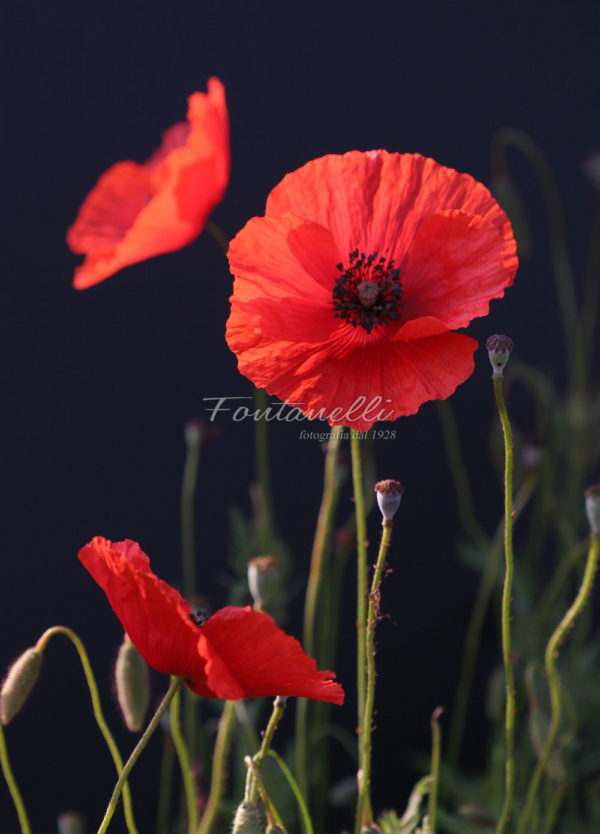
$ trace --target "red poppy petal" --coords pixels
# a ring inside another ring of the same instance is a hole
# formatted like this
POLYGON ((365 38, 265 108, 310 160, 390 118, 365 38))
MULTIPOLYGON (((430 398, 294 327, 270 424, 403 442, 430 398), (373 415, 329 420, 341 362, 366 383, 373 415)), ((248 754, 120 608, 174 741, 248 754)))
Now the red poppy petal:
POLYGON ((223 196, 229 175, 229 126, 223 84, 213 77, 208 83, 208 94, 196 93, 188 98, 188 128, 177 125, 165 132, 162 145, 143 166, 130 162, 117 164, 104 175, 83 204, 78 217, 68 234, 68 242, 74 251, 87 255, 83 264, 75 270, 74 286, 79 289, 89 287, 128 265, 181 248, 191 242, 201 232, 210 213, 223 196))
POLYGON ((473 215, 480 215, 496 225, 505 239, 513 238, 510 223, 488 190, 468 174, 463 174, 418 154, 399 154, 378 150, 365 153, 354 151, 341 155, 328 155, 312 161, 286 176, 269 194, 266 215, 278 215, 288 212, 313 220, 328 228, 345 256, 356 248, 369 254, 376 251, 399 262, 408 254, 419 225, 426 216, 440 210, 461 209, 473 215))
POLYGON ((343 704, 344 694, 341 684, 335 683, 333 672, 317 670, 316 661, 305 654, 299 642, 279 628, 270 616, 247 608, 229 606, 219 610, 208 619, 201 629, 198 644, 201 653, 206 659, 207 684, 217 697, 232 699, 251 697, 285 695, 302 697, 339 704, 343 704))
POLYGON ((191 620, 192 609, 176 590, 160 579, 151 571, 149 560, 137 543, 130 540, 114 543, 101 537, 96 537, 79 551, 79 559, 106 594, 110 604, 136 648, 151 667, 164 674, 181 676, 201 684, 205 679, 205 662, 198 652, 198 627, 191 620))
POLYGON ((508 242, 503 238, 496 225, 490 221, 458 210, 435 213, 424 219, 418 230, 407 261, 402 281, 404 291, 402 313, 405 318, 428 315, 438 317, 450 329, 464 327, 474 318, 489 313, 489 300, 503 296, 505 288, 512 284, 517 267, 516 246, 513 238, 508 242))

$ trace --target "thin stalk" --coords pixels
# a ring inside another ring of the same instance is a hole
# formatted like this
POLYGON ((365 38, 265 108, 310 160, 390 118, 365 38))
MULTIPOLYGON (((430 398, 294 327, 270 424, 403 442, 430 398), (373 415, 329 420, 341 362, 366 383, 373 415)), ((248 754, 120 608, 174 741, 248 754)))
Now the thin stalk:
MULTIPOLYGON (((56 635, 64 635, 70 640, 77 650, 89 690, 94 717, 114 762, 117 773, 121 773, 123 769, 123 762, 119 750, 106 722, 102 710, 98 688, 86 650, 82 642, 75 632, 65 626, 54 626, 44 632, 38 641, 36 647, 42 653, 51 639, 56 635)), ((123 794, 124 812, 127 828, 130 834, 137 834, 137 829, 134 821, 131 795, 129 786, 125 780, 123 787, 123 794)))
POLYGON ((172 699, 180 687, 183 681, 182 677, 171 677, 170 685, 154 716, 130 756, 122 771, 116 784, 105 814, 97 834, 105 834, 116 809, 120 795, 124 788, 128 776, 140 755, 150 739, 164 714, 168 708, 172 699))
MULTIPOLYGON (((202 441, 202 428, 193 424, 186 428, 185 436, 186 442, 186 450, 180 500, 182 554, 183 594, 188 601, 192 600, 197 591, 195 566, 196 562, 195 531, 195 496, 197 479, 202 441)), ((184 694, 184 720, 187 743, 192 757, 196 754, 197 699, 194 693, 186 688, 184 694)))
POLYGON ((559 675, 555 665, 559 652, 559 648, 567 633, 581 613, 591 593, 600 549, 600 534, 592 534, 583 579, 575 599, 550 638, 545 651, 545 668, 551 699, 551 719, 547 737, 529 784, 523 809, 517 829, 517 834, 525 834, 536 797, 540 780, 554 746, 560 728, 563 706, 563 694, 559 675))
MULTIPOLYGON (((450 726, 447 756, 448 763, 457 765, 462 742, 475 666, 484 622, 490 599, 497 580, 498 568, 503 549, 504 519, 502 519, 491 543, 483 575, 482 575, 467 628, 452 718, 450 726)), ((514 523, 528 502, 534 491, 537 481, 537 474, 530 474, 521 487, 514 500, 514 523)))
POLYGON ((22 834, 31 834, 31 830, 24 803, 15 779, 10 763, 2 724, 0 721, 0 761, 4 777, 9 789, 17 814, 21 829, 22 834))
POLYGON ((384 520, 381 541, 369 596, 365 638, 366 672, 366 693, 362 724, 360 728, 359 747, 359 763, 362 771, 359 786, 355 825, 355 834, 360 834, 363 824, 373 823, 370 807, 371 740, 372 734, 372 719, 374 706, 376 673, 375 664, 375 631, 380 605, 380 587, 387 554, 391 540, 392 522, 384 520))
POLYGON ((511 428, 504 400, 502 387, 503 375, 495 372, 492 376, 496 403, 502 427, 505 448, 504 489, 504 502, 505 508, 504 525, 505 573, 502 600, 502 645, 506 684, 505 747, 505 797, 500 819, 496 828, 496 834, 502 834, 508 824, 514 799, 515 767, 514 757, 515 707, 516 697, 511 652, 510 608, 514 570, 513 537, 513 444, 511 428))
MULTIPOLYGON (((330 548, 332 526, 339 495, 339 479, 337 475, 337 465, 340 442, 343 431, 341 426, 335 428, 327 445, 325 464, 323 493, 317 521, 311 556, 310 568, 305 600, 303 642, 306 654, 315 657, 315 634, 317 607, 323 577, 326 558, 330 548)), ((296 745, 296 776, 302 792, 307 796, 307 747, 308 725, 308 700, 302 698, 297 700, 295 733, 296 745)), ((318 662, 323 662, 323 658, 317 657, 318 662)))
POLYGON ((211 784, 208 799, 197 830, 197 834, 209 834, 215 820, 223 794, 227 770, 227 761, 235 719, 235 701, 226 701, 219 722, 216 741, 213 754, 211 784))
POLYGON ((428 809, 430 834, 435 834, 436 828, 437 804, 441 750, 441 732, 439 724, 439 718, 443 711, 443 707, 437 707, 434 711, 431 718, 432 744, 431 769, 430 775, 431 779, 429 790, 428 809))
POLYGON ((281 757, 272 750, 269 750, 269 755, 276 761, 285 777, 293 792, 299 807, 302 822, 305 834, 314 834, 312 824, 306 803, 302 794, 289 769, 281 757))
POLYGON ((256 388, 254 392, 254 399, 255 409, 259 416, 254 422, 255 434, 255 465, 257 482, 260 489, 260 507, 261 511, 259 535, 261 548, 264 552, 268 552, 275 536, 275 530, 270 468, 270 461, 267 420, 259 415, 265 414, 268 404, 268 395, 264 389, 256 388))
POLYGON ((174 764, 174 749, 171 737, 166 733, 164 733, 163 748, 161 760, 159 782, 159 790, 157 806, 157 817, 156 834, 167 834, 169 822, 169 816, 172 794, 172 787, 174 764))
POLYGON ((217 244, 223 253, 223 254, 227 255, 229 244, 228 240, 221 228, 210 219, 205 222, 204 230, 217 244))
POLYGON ((198 805, 188 751, 181 732, 180 717, 180 689, 174 695, 171 701, 170 712, 170 728, 171 734, 180 765, 186 801, 188 829, 189 834, 195 834, 198 824, 198 805))
MULTIPOLYGON (((357 639, 357 686, 358 708, 358 721, 359 733, 364 724, 363 720, 365 704, 366 680, 366 650, 365 635, 367 607, 367 568, 366 519, 363 489, 360 439, 356 430, 352 428, 351 435, 352 474, 356 523, 357 545, 357 615, 356 619, 357 639)), ((365 748, 359 739, 359 751, 365 748)), ((359 768, 363 765, 359 754, 359 768)))
POLYGON ((256 804, 258 792, 258 775, 260 775, 264 761, 269 751, 274 734, 285 709, 287 698, 286 696, 277 696, 274 701, 273 706, 273 710, 266 729, 264 733, 260 750, 256 753, 252 759, 253 767, 253 778, 247 783, 246 794, 244 800, 256 804))

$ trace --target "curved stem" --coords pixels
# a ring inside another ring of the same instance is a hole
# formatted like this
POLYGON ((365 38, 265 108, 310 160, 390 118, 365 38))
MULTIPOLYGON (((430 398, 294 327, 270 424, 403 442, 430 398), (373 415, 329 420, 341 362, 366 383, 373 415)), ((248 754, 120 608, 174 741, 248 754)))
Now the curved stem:
POLYGON ((31 830, 24 803, 11 768, 2 724, 0 721, 0 761, 3 773, 15 806, 21 829, 22 834, 31 834, 31 830))
POLYGON ((258 792, 258 776, 260 775, 264 761, 269 751, 274 734, 285 709, 287 698, 286 696, 277 696, 274 701, 273 706, 273 710, 266 729, 264 733, 260 750, 255 755, 252 760, 253 766, 253 777, 247 785, 247 794, 244 800, 256 804, 258 792))
POLYGON ((514 796, 514 758, 515 688, 511 652, 510 608, 514 568, 513 539, 513 445, 511 429, 502 391, 502 374, 493 373, 493 382, 496 403, 502 427, 505 448, 504 489, 505 514, 504 519, 505 575, 502 599, 502 643, 506 685, 505 744, 505 797, 500 819, 497 825, 496 834, 502 834, 509 820, 514 796))
POLYGON ((375 631, 380 605, 380 587, 387 554, 391 539, 392 521, 384 521, 381 541, 369 596, 366 630, 365 648, 367 677, 366 682, 366 693, 362 724, 360 728, 359 748, 360 752, 359 761, 362 772, 360 781, 356 814, 355 829, 356 834, 360 834, 363 824, 368 824, 372 822, 370 807, 371 740, 372 734, 372 719, 374 706, 376 673, 375 664, 375 631))
POLYGON ((551 699, 551 720, 546 740, 530 781, 523 809, 517 829, 517 834, 524 834, 535 800, 541 777, 556 741, 562 716, 563 696, 560 680, 556 665, 560 645, 577 618, 581 613, 590 595, 597 566, 600 547, 600 534, 592 534, 583 580, 574 601, 553 633, 547 645, 545 655, 545 667, 551 699))
POLYGON ((116 784, 104 817, 98 830, 97 834, 105 834, 116 809, 120 795, 124 788, 128 776, 158 725, 162 717, 168 708, 172 699, 180 687, 183 681, 182 677, 172 677, 169 688, 151 721, 131 754, 122 771, 116 784))
POLYGON ((220 227, 210 219, 205 222, 204 230, 216 243, 223 253, 225 255, 227 255, 229 244, 229 242, 226 236, 220 227))
MULTIPOLYGON (((64 626, 54 626, 44 632, 37 642, 37 648, 43 652, 51 639, 56 635, 62 635, 67 637, 75 647, 78 653, 90 694, 94 717, 111 755, 118 774, 123 770, 123 762, 115 741, 109 729, 103 714, 97 685, 87 653, 82 642, 75 632, 64 626)), ((128 831, 132 834, 138 834, 134 819, 130 789, 126 781, 123 788, 124 814, 128 831)))
POLYGON ((197 830, 197 834, 209 834, 216 817, 223 792, 227 769, 227 760, 235 719, 235 701, 226 701, 219 722, 216 740, 213 755, 211 783, 208 799, 197 830))
MULTIPOLYGON (((315 634, 317 605, 323 577, 325 561, 330 546, 332 525, 339 495, 339 479, 337 475, 337 460, 343 428, 337 426, 331 434, 326 454, 323 493, 317 521, 311 556, 310 568, 305 600, 304 617, 303 644, 305 652, 311 656, 315 657, 315 634)), ((308 700, 303 698, 297 700, 295 733, 296 743, 296 776, 302 792, 307 796, 307 748, 308 700)), ((318 662, 323 662, 323 658, 317 657, 318 662)))
POLYGON ((171 734, 180 765, 186 800, 188 827, 189 834, 195 834, 198 824, 198 809, 197 800, 188 751, 181 732, 180 719, 180 690, 177 690, 173 696, 170 709, 170 728, 171 734))

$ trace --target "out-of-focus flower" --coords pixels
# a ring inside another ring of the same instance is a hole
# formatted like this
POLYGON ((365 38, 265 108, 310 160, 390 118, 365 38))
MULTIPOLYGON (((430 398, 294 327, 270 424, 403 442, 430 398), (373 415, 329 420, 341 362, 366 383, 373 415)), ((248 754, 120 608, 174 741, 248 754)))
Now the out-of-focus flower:
POLYGON ((83 264, 75 269, 73 285, 80 290, 98 283, 126 266, 154 256, 179 249, 190 243, 200 234, 213 208, 223 197, 228 181, 230 164, 228 115, 223 84, 216 78, 210 78, 206 95, 198 91, 189 97, 187 121, 176 124, 164 132, 162 144, 146 162, 141 164, 131 161, 118 162, 106 171, 84 201, 76 219, 67 234, 68 245, 74 253, 87 255, 83 264))
POLYGON ((416 154, 392 154, 380 150, 324 156, 287 175, 268 197, 265 217, 251 219, 229 247, 230 268, 235 278, 226 340, 237 357, 240 371, 271 394, 297 406, 306 416, 365 430, 378 420, 390 420, 413 413, 427 400, 447 398, 472 372, 475 340, 452 331, 489 312, 489 300, 501 297, 513 280, 517 268, 516 245, 508 218, 482 183, 416 154))
POLYGON ((271 695, 289 695, 341 704, 344 698, 343 689, 331 671, 318 671, 315 661, 304 653, 299 642, 279 628, 270 616, 247 607, 226 606, 203 621, 196 617, 189 603, 172 587, 151 572, 149 560, 137 543, 129 540, 114 543, 101 537, 96 537, 79 551, 79 559, 105 592, 110 604, 136 648, 149 665, 161 673, 183 677, 187 686, 199 695, 231 700, 271 695))

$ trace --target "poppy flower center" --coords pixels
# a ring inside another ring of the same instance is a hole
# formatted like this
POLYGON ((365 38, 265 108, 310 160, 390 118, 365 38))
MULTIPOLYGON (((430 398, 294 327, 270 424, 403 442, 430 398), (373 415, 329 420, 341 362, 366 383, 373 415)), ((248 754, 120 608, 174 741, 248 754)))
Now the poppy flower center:
POLYGON ((342 263, 336 264, 340 274, 336 277, 333 292, 333 301, 334 317, 341 318, 350 323, 353 327, 362 326, 368 333, 377 328, 399 318, 403 292, 400 278, 402 270, 394 265, 394 260, 383 257, 374 252, 367 256, 356 249, 349 256, 349 266, 345 267, 342 263))

